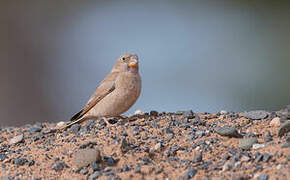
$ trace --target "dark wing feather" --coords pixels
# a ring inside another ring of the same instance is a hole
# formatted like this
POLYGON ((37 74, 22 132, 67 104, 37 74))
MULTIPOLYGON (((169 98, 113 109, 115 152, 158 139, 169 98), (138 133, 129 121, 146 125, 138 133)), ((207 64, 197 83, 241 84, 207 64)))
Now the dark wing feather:
POLYGON ((71 118, 71 121, 73 121, 77 120, 81 118, 93 107, 106 96, 115 90, 115 81, 119 73, 117 72, 112 72, 114 73, 110 73, 100 84, 89 100, 85 107, 71 118))

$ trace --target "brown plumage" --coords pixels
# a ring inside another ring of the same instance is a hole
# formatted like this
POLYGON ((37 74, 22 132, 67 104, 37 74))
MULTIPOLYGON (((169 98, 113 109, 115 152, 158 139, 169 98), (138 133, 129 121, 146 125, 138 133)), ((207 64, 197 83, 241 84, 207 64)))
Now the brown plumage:
POLYGON ((125 112, 135 103, 139 96, 141 91, 141 78, 139 74, 138 57, 134 54, 124 54, 119 57, 111 71, 99 85, 96 90, 90 98, 88 102, 85 107, 71 118, 72 122, 65 126, 64 129, 76 123, 78 123, 88 118, 93 117, 118 117, 125 112))

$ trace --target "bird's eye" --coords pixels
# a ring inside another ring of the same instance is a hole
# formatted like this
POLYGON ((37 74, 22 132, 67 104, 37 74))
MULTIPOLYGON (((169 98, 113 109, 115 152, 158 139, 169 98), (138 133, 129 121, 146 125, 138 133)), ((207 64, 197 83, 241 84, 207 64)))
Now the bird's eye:
POLYGON ((127 59, 124 57, 121 59, 124 61, 127 59))

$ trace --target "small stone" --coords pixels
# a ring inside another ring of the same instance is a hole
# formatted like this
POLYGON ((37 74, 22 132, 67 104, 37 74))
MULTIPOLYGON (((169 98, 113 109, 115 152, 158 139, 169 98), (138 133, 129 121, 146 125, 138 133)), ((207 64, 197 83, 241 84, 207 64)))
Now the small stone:
POLYGON ((256 136, 255 133, 251 132, 247 132, 245 136, 246 137, 255 137, 256 136))
POLYGON ((41 126, 34 126, 30 128, 29 131, 30 133, 34 133, 41 132, 42 128, 41 126))
POLYGON ((110 158, 108 158, 107 162, 108 166, 114 166, 115 165, 115 161, 114 160, 111 156, 110 158))
POLYGON ((250 157, 246 156, 243 155, 241 158, 242 163, 243 162, 247 162, 250 161, 250 157))
POLYGON ((232 163, 229 161, 227 161, 223 166, 222 170, 223 172, 228 171, 232 168, 232 163))
POLYGON ((134 113, 136 115, 144 115, 146 113, 140 110, 136 110, 134 113))
POLYGON ((191 168, 185 173, 184 178, 186 180, 193 179, 197 172, 194 168, 191 168))
POLYGON ((270 123, 270 126, 275 127, 279 127, 281 125, 280 118, 278 117, 276 117, 272 119, 270 123))
POLYGON ((263 162, 268 162, 270 160, 271 156, 270 154, 266 153, 264 153, 263 156, 263 162))
POLYGON ((223 155, 222 158, 224 160, 229 160, 231 156, 227 153, 223 155))
POLYGON ((258 176, 258 180, 268 180, 269 179, 269 175, 265 174, 261 174, 258 176))
POLYGON ((265 111, 261 110, 258 110, 256 111, 243 112, 239 115, 241 116, 249 119, 255 120, 264 119, 268 117, 269 113, 265 111))
POLYGON ((153 110, 151 111, 150 112, 150 116, 158 116, 158 112, 153 110))
POLYGON ((101 158, 100 151, 95 149, 81 149, 75 153, 75 164, 78 170, 79 169, 80 169, 87 166, 88 165, 92 162, 96 162, 101 160, 101 158))
POLYGON ((256 164, 257 163, 261 161, 262 161, 263 157, 263 154, 258 154, 255 159, 256 164))
POLYGON ((265 145, 263 144, 253 144, 252 147, 254 149, 260 149, 265 147, 265 145))
POLYGON ((290 143, 283 143, 285 144, 281 145, 281 148, 289 148, 290 147, 290 143))
POLYGON ((24 165, 27 161, 27 159, 23 158, 16 158, 14 159, 13 160, 13 164, 19 165, 20 166, 24 165))
POLYGON ((282 167, 282 165, 280 164, 275 168, 278 170, 280 170, 282 167))
POLYGON ((289 132, 290 130, 290 121, 286 121, 286 122, 282 124, 278 131, 278 136, 281 137, 285 134, 289 132))
POLYGON ((63 121, 59 121, 61 122, 58 122, 56 126, 57 126, 58 128, 63 127, 67 124, 63 121))
POLYGON ((226 112, 228 111, 222 110, 221 109, 220 114, 224 115, 228 113, 226 112))
POLYGON ((251 146, 259 141, 256 140, 258 139, 254 137, 255 138, 248 138, 240 140, 239 145, 238 144, 239 148, 240 148, 244 150, 249 150, 253 147, 251 146))
POLYGON ((130 150, 130 147, 126 139, 127 138, 123 138, 121 142, 121 144, 120 148, 122 153, 125 153, 130 150))
POLYGON ((80 174, 84 174, 84 175, 88 173, 88 169, 86 168, 80 170, 80 174))
POLYGON ((240 134, 238 132, 235 128, 231 127, 216 127, 215 130, 216 133, 222 136, 234 137, 238 138, 242 138, 243 136, 240 134))
POLYGON ((95 172, 95 171, 99 171, 103 169, 103 165, 100 163, 97 164, 96 162, 91 162, 90 165, 91 169, 95 172))
POLYGON ((111 118, 107 118, 108 122, 111 124, 116 124, 118 122, 119 118, 113 117, 111 118))
POLYGON ((188 110, 190 111, 185 111, 183 112, 183 116, 184 118, 193 119, 195 116, 192 110, 188 110))
POLYGON ((271 133, 268 131, 265 137, 264 136, 264 140, 265 142, 269 142, 273 140, 271 133))
POLYGON ((237 169, 241 167, 241 162, 239 161, 234 163, 234 168, 237 169))
POLYGON ((4 153, 0 153, 0 161, 4 161, 7 157, 4 153))
POLYGON ((193 162, 195 163, 203 161, 202 160, 202 153, 197 153, 194 157, 193 162))
POLYGON ((9 143, 10 145, 19 143, 23 141, 24 139, 24 138, 23 134, 16 136, 11 139, 10 139, 9 143))
POLYGON ((98 171, 95 172, 88 177, 93 180, 98 179, 101 175, 102 174, 98 171))
POLYGON ((57 162, 53 164, 52 169, 56 171, 62 171, 65 167, 69 167, 63 162, 57 162))
POLYGON ((71 133, 77 134, 79 131, 81 127, 81 125, 79 124, 76 124, 72 125, 70 129, 68 131, 71 133))
POLYGON ((119 161, 114 159, 115 158, 109 157, 104 157, 104 159, 108 166, 115 166, 115 164, 119 161))
POLYGON ((161 143, 157 143, 154 147, 154 151, 160 151, 162 146, 161 143))

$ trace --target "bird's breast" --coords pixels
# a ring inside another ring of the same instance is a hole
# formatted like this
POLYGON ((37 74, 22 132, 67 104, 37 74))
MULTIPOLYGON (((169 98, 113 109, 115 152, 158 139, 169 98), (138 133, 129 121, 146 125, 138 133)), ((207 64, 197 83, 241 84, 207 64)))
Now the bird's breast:
POLYGON ((116 89, 121 89, 126 91, 126 90, 130 91, 135 90, 141 90, 141 78, 139 74, 131 73, 125 73, 121 75, 116 82, 116 89))

